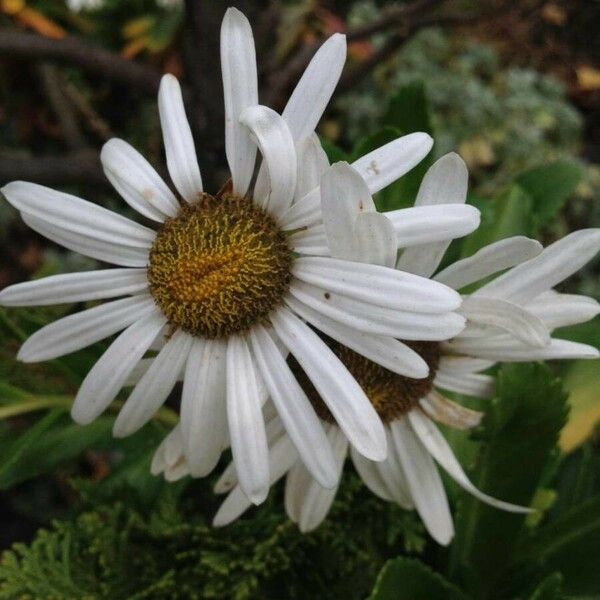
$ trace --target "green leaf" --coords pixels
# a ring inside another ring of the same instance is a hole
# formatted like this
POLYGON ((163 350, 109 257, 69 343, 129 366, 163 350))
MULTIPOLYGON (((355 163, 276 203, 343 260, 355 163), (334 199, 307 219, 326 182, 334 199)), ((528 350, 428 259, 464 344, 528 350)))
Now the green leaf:
POLYGON ((563 598, 562 589, 563 576, 559 573, 554 573, 546 578, 535 590, 528 600, 560 600, 563 598))
POLYGON ((533 206, 533 199, 519 185, 513 185, 497 197, 491 200, 481 200, 474 203, 481 212, 481 224, 479 228, 465 239, 462 248, 462 257, 470 256, 482 247, 499 240, 516 235, 533 235, 534 229, 532 212, 533 206))
POLYGON ((465 598, 464 594, 452 584, 418 560, 400 557, 389 561, 385 564, 378 577, 373 590, 370 596, 370 600, 460 600, 465 598))
POLYGON ((322 147, 326 154, 331 164, 341 161, 347 161, 349 158, 347 154, 340 148, 332 142, 326 139, 321 137, 320 140, 322 147))
POLYGON ((565 592, 572 594, 596 594, 600 588, 600 569, 598 569, 598 558, 600 554, 600 494, 574 508, 552 522, 542 527, 515 552, 515 562, 523 562, 536 561, 543 572, 559 571, 563 574, 565 592))
POLYGON ((384 124, 395 128, 401 131, 405 134, 421 131, 421 132, 432 133, 431 117, 424 84, 420 81, 416 81, 402 87, 391 99, 387 110, 383 120, 384 124))
POLYGON ((516 180, 519 185, 533 200, 533 210, 537 227, 542 227, 548 224, 573 193, 583 177, 583 168, 571 162, 558 161, 532 169, 518 176, 516 180))
POLYGON ((390 126, 386 126, 374 134, 371 134, 361 139, 356 143, 351 156, 351 160, 354 161, 401 136, 401 131, 394 127, 390 126))
MULTIPOLYGON (((473 483, 481 490, 497 498, 525 506, 530 505, 566 419, 566 394, 559 380, 554 377, 547 366, 540 364, 504 365, 498 374, 498 397, 491 404, 483 420, 483 441, 477 463, 472 476, 473 483)), ((453 578, 462 576, 468 590, 478 598, 487 598, 497 592, 504 570, 511 556, 515 541, 523 530, 525 515, 509 513, 487 506, 469 495, 463 494, 456 520, 456 536, 451 551, 450 562, 453 578)))

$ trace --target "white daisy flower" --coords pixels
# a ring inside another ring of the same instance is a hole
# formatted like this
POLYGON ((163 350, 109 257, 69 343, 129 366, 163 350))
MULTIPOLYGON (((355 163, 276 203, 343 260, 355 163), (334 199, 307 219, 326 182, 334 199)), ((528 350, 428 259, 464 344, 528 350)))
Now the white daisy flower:
MULTIPOLYGON (((115 269, 60 275, 9 287, 0 294, 4 306, 43 305, 124 297, 70 315, 37 331, 22 347, 18 357, 25 362, 48 361, 120 333, 84 379, 73 404, 72 417, 82 425, 101 414, 136 373, 142 373, 115 421, 115 436, 131 435, 151 419, 183 372, 180 436, 190 471, 198 477, 212 471, 224 447, 230 443, 242 490, 255 504, 265 499, 269 486, 268 440, 261 409, 269 393, 291 439, 315 479, 326 488, 335 485, 338 477, 334 453, 314 410, 284 360, 290 350, 311 379, 357 453, 376 461, 386 456, 386 435, 380 419, 367 397, 338 357, 302 319, 307 310, 334 324, 347 344, 401 373, 426 378, 429 368, 417 353, 394 338, 444 339, 461 331, 465 319, 453 312, 461 305, 460 296, 445 285, 388 268, 304 252, 289 241, 292 233, 306 224, 300 216, 288 217, 296 199, 317 189, 321 171, 302 161, 314 145, 313 131, 332 94, 346 57, 345 37, 335 34, 320 48, 295 89, 282 115, 258 104, 255 50, 250 24, 238 10, 228 10, 222 24, 221 49, 226 121, 226 153, 233 181, 215 197, 205 192, 178 81, 168 74, 161 81, 158 102, 168 170, 179 199, 144 158, 124 140, 112 139, 100 154, 105 174, 125 201, 157 227, 144 226, 75 196, 25 182, 11 182, 1 191, 33 229, 69 249, 120 267, 115 269), (249 192, 258 148, 262 155, 262 170, 254 193, 249 192), (153 349, 159 352, 148 364, 140 361, 153 349)), ((429 152, 432 142, 427 134, 411 134, 361 160, 378 163, 377 174, 365 175, 373 191, 405 173, 429 152)), ((436 241, 448 219, 431 212, 432 223, 412 243, 436 241)), ((471 210, 455 215, 465 233, 477 227, 478 211, 471 210)), ((331 170, 327 182, 335 193, 336 174, 331 170)), ((454 230, 441 235, 444 240, 454 237, 454 230)), ((359 234, 368 235, 368 222, 359 234)))
MULTIPOLYGON (((423 339, 410 344, 430 366, 428 378, 413 380, 355 352, 337 333, 333 322, 323 321, 323 314, 297 305, 298 313, 331 338, 328 344, 364 390, 385 425, 388 448, 387 460, 375 463, 351 448, 350 455, 357 471, 372 493, 408 509, 415 508, 434 539, 445 546, 453 538, 453 522, 436 462, 463 488, 487 504, 515 513, 529 510, 492 498, 473 487, 434 421, 462 430, 477 425, 482 414, 465 408, 444 396, 442 389, 488 399, 494 392, 494 378, 480 373, 498 361, 525 361, 562 358, 598 358, 598 350, 587 345, 551 338, 553 328, 586 321, 600 313, 600 306, 591 298, 557 293, 551 289, 589 261, 600 248, 600 228, 575 232, 543 250, 539 242, 518 236, 489 245, 471 257, 456 262, 433 277, 457 290, 506 269, 510 269, 465 298, 461 311, 467 318, 467 328, 442 343, 423 339)), ((320 487, 301 461, 278 416, 272 410, 267 416, 271 436, 270 449, 271 483, 286 475, 285 505, 288 515, 305 533, 317 527, 327 515, 337 490, 320 487)), ((345 203, 346 210, 329 199, 326 186, 322 186, 324 222, 331 244, 331 256, 365 257, 379 264, 390 264, 395 258, 395 245, 385 234, 385 214, 360 213, 352 203, 345 203), (358 221, 368 215, 371 235, 359 235, 358 221), (353 221, 354 235, 347 235, 353 221)), ((442 202, 465 202, 468 176, 463 162, 451 153, 433 165, 424 178, 416 203, 421 206, 442 202)), ((293 368, 298 381, 325 425, 337 466, 340 475, 349 447, 347 438, 298 364, 293 368)), ((214 518, 215 526, 229 524, 250 506, 238 482, 233 464, 222 475, 214 490, 220 493, 232 490, 214 518)), ((435 272, 448 245, 444 242, 409 248, 399 257, 398 267, 429 277, 435 272)), ((163 462, 154 468, 168 472, 169 466, 163 462)), ((351 170, 346 168, 348 183, 352 178, 351 170)))

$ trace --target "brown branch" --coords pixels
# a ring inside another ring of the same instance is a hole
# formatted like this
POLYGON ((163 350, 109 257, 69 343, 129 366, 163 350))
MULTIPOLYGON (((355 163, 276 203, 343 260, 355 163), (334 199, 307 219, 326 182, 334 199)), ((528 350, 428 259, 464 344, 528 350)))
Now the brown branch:
POLYGON ((53 61, 74 65, 92 74, 99 75, 109 80, 126 84, 152 94, 157 93, 161 75, 155 69, 126 59, 112 52, 99 48, 73 36, 69 36, 62 39, 53 39, 34 34, 7 28, 0 28, 0 56, 19 59, 53 61))
POLYGON ((25 180, 50 186, 85 182, 89 184, 107 186, 108 182, 103 173, 97 151, 89 149, 77 151, 61 156, 22 158, 0 157, 0 186, 12 180, 25 180))

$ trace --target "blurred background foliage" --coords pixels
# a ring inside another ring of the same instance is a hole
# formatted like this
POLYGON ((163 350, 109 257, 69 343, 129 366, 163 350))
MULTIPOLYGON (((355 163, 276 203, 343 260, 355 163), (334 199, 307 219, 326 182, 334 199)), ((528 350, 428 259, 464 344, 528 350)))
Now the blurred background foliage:
MULTIPOLYGON (((262 101, 280 110, 316 46, 334 31, 348 33, 349 62, 319 132, 331 160, 353 159, 403 133, 428 130, 436 141, 431 155, 409 174, 376 196, 380 210, 410 206, 424 172, 436 157, 454 149, 467 161, 471 175, 469 202, 482 210, 482 226, 476 233, 453 244, 445 260, 471 255, 488 242, 521 233, 548 243, 574 229, 600 225, 600 77, 595 30, 600 8, 583 0, 506 2, 495 0, 336 1, 332 0, 209 2, 198 0, 0 0, 0 183, 21 178, 58 187, 122 212, 128 210, 106 183, 97 156, 102 143, 114 135, 128 140, 164 172, 155 95, 162 71, 181 77, 204 178, 214 190, 227 178, 223 148, 221 87, 218 60, 218 27, 226 5, 234 4, 247 13, 255 27, 262 101)), ((0 309, 0 538, 5 551, 0 562, 0 598, 373 598, 535 598, 592 597, 600 593, 600 491, 599 468, 600 372, 597 361, 565 364, 506 366, 499 370, 498 397, 491 402, 457 398, 486 413, 482 426, 470 434, 445 432, 476 485, 488 493, 539 509, 527 518, 490 509, 447 482, 456 522, 457 537, 449 549, 438 548, 427 537, 416 516, 372 497, 349 468, 329 519, 314 534, 301 536, 283 514, 280 487, 272 491, 269 501, 229 528, 212 530, 209 523, 219 502, 209 480, 168 484, 148 474, 152 452, 177 418, 177 391, 149 426, 125 441, 111 439, 114 409, 84 428, 74 425, 68 415, 71 399, 87 370, 111 340, 50 363, 23 366, 14 359, 20 343, 39 326, 82 307, 69 305, 42 309, 0 309)), ((27 229, 4 201, 0 205, 0 287, 32 277, 93 268, 94 262, 57 248, 27 229)), ((598 260, 567 282, 563 289, 600 298, 598 260)), ((559 336, 600 346, 600 320, 561 330, 559 336)))

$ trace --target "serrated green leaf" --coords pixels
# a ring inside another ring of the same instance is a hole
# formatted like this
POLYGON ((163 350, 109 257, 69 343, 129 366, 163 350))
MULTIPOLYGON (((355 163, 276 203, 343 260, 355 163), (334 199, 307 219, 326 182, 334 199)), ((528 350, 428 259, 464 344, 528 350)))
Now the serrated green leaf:
MULTIPOLYGON (((540 364, 504 365, 498 376, 498 397, 491 404, 483 421, 483 443, 472 477, 473 483, 481 490, 497 498, 526 506, 530 504, 566 418, 566 394, 559 380, 554 377, 547 366, 540 364)), ((522 531, 525 515, 504 512, 485 505, 471 496, 464 494, 456 517, 456 535, 451 552, 450 561, 453 577, 462 576, 468 590, 479 598, 488 598, 501 580, 516 540, 522 531)))
POLYGON ((457 588, 443 577, 418 560, 400 557, 387 562, 381 570, 369 599, 374 600, 461 600, 465 598, 464 594, 457 588))
POLYGON ((600 496, 596 496, 572 509, 562 516, 537 530, 533 536, 525 542, 516 550, 514 559, 515 563, 522 562, 536 561, 544 572, 560 571, 563 575, 565 592, 572 594, 595 594, 600 588, 600 569, 598 569, 598 556, 600 556, 600 496))
POLYGON ((534 235, 534 223, 532 214, 533 206, 533 199, 519 185, 513 185, 497 197, 491 200, 481 200, 474 204, 481 210, 481 224, 479 228, 465 239, 462 245, 462 257, 470 256, 484 246, 499 240, 516 235, 534 235))
POLYGON ((548 577, 540 584, 537 587, 528 600, 559 600, 563 598, 562 589, 563 576, 559 573, 554 573, 548 577))
POLYGON ((518 176, 516 180, 519 185, 533 200, 533 211, 537 227, 542 227, 548 224, 573 193, 583 177, 583 169, 575 163, 563 161, 558 161, 532 169, 518 176))

